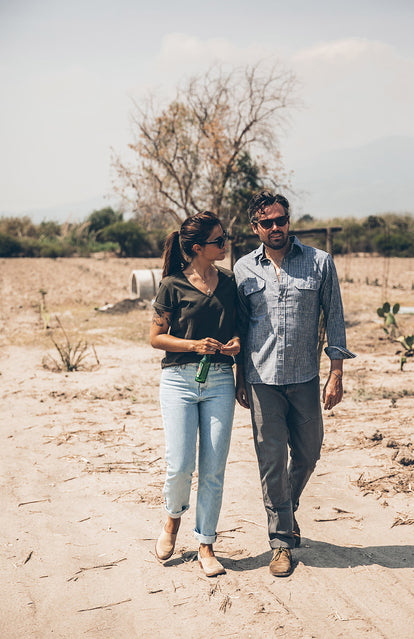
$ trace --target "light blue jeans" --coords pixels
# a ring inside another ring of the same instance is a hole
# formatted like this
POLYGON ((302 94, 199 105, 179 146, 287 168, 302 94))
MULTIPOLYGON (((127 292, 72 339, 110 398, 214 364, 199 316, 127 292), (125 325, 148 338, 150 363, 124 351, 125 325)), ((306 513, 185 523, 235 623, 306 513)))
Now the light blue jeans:
POLYGON ((211 544, 216 540, 216 528, 221 507, 225 467, 229 449, 234 411, 235 395, 233 370, 229 364, 211 364, 206 383, 195 382, 197 363, 168 367, 162 370, 160 389, 160 402, 165 433, 167 472, 163 491, 167 513, 173 518, 179 518, 189 507, 192 477, 196 464, 197 436, 199 436, 198 467, 198 491, 197 496, 195 536, 200 543, 211 544))

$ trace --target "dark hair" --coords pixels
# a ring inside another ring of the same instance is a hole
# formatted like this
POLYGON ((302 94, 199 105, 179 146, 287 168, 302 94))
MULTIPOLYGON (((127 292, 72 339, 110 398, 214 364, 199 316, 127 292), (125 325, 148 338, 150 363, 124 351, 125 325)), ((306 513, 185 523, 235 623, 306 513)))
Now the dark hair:
POLYGON ((290 214, 288 200, 283 196, 279 194, 274 194, 267 190, 263 190, 252 197, 249 203, 248 212, 250 222, 254 222, 258 213, 264 213, 264 209, 276 203, 280 204, 283 208, 286 216, 290 214))
POLYGON ((204 211, 187 218, 182 224, 179 231, 172 232, 166 239, 164 247, 163 260, 163 269, 162 278, 175 272, 184 270, 194 255, 193 248, 195 244, 203 245, 208 239, 213 229, 219 224, 222 228, 222 223, 214 213, 208 211, 204 211))

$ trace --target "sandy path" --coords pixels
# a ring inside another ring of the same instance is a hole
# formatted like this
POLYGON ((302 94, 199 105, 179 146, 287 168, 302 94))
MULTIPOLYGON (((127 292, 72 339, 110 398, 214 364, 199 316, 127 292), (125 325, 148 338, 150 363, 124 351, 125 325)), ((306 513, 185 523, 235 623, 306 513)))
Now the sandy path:
POLYGON ((225 498, 219 529, 223 532, 215 548, 229 572, 215 581, 205 578, 194 558, 193 511, 185 518, 175 556, 163 566, 154 557, 153 546, 163 518, 160 495, 163 478, 163 440, 157 403, 158 355, 147 347, 117 349, 101 348, 102 366, 96 373, 53 374, 40 367, 41 351, 13 348, 2 364, 2 380, 8 390, 3 394, 2 551, 2 604, 1 635, 3 639, 61 637, 168 637, 172 627, 176 637, 360 637, 411 637, 414 620, 414 549, 411 526, 391 526, 397 513, 412 507, 411 495, 387 497, 387 508, 373 495, 364 496, 354 483, 363 469, 375 478, 384 474, 384 448, 378 460, 376 448, 355 448, 350 424, 342 425, 341 415, 347 412, 346 401, 328 421, 324 454, 303 498, 299 517, 304 537, 303 547, 295 552, 297 566, 291 578, 275 580, 268 574, 269 551, 248 413, 238 408, 226 478, 225 498), (13 371, 8 370, 7 361, 13 361, 13 371))
MULTIPOLYGON (((392 525, 414 517, 412 490, 394 492, 396 480, 414 482, 412 471, 392 458, 397 449, 386 446, 393 438, 401 448, 413 441, 413 363, 400 373, 394 351, 388 344, 373 348, 376 324, 350 327, 351 343, 358 343, 359 358, 348 364, 344 402, 325 417, 326 435, 322 457, 303 497, 298 517, 303 536, 303 546, 294 553, 296 568, 288 579, 273 579, 268 572, 270 555, 248 411, 237 407, 216 550, 228 573, 208 581, 195 560, 196 545, 192 532, 194 512, 192 507, 183 521, 175 555, 163 565, 157 561, 152 550, 163 520, 161 493, 164 472, 163 439, 158 402, 159 354, 143 344, 110 337, 97 347, 101 366, 93 372, 55 373, 41 367, 45 350, 36 316, 24 305, 17 317, 21 332, 32 330, 39 335, 39 346, 13 344, 14 329, 6 312, 2 316, 5 326, 0 361, 2 467, 0 489, 2 507, 0 560, 2 579, 0 613, 0 639, 156 638, 271 637, 330 639, 334 637, 411 638, 414 625, 414 525, 392 525), (362 472, 367 483, 363 491, 356 483, 362 472), (373 436, 379 430, 383 439, 373 436)), ((117 322, 147 321, 146 315, 137 312, 117 322)), ((356 302, 347 288, 350 308, 356 302)))

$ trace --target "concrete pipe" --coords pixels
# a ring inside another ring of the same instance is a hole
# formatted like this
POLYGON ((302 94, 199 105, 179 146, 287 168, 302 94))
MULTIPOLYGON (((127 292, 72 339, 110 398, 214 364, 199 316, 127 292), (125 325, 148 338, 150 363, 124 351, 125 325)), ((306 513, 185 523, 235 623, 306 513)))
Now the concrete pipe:
POLYGON ((143 299, 153 299, 156 295, 162 275, 162 269, 145 269, 141 270, 135 270, 131 272, 129 283, 130 298, 134 299, 138 298, 143 299))

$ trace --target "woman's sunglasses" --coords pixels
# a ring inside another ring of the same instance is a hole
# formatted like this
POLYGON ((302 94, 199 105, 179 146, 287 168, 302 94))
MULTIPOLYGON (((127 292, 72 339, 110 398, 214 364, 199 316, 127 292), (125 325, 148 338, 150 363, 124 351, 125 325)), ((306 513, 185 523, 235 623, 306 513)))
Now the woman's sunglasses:
POLYGON ((213 241, 207 241, 203 243, 204 245, 213 244, 217 244, 217 246, 220 250, 221 249, 224 247, 225 243, 227 240, 227 235, 224 231, 222 236, 220 236, 213 241))
POLYGON ((257 226, 258 223, 263 229, 268 230, 272 228, 274 224, 278 227, 282 227, 286 225, 288 223, 290 215, 283 215, 285 216, 280 216, 275 218, 269 219, 257 220, 254 222, 257 226))

